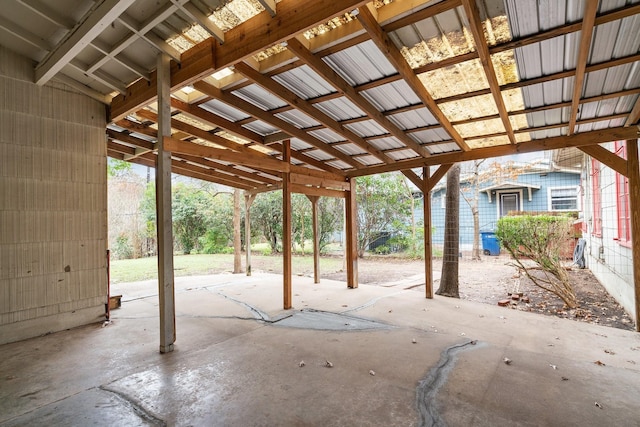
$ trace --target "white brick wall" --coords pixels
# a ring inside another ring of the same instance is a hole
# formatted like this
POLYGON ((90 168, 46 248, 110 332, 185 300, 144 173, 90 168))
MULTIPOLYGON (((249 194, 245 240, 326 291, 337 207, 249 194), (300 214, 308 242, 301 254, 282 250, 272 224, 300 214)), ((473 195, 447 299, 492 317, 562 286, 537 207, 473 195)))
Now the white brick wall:
POLYGON ((0 343, 10 342, 58 330, 103 320, 107 293, 106 266, 107 229, 106 216, 106 154, 105 133, 106 117, 104 105, 56 81, 42 87, 33 84, 33 62, 0 46, 0 343))

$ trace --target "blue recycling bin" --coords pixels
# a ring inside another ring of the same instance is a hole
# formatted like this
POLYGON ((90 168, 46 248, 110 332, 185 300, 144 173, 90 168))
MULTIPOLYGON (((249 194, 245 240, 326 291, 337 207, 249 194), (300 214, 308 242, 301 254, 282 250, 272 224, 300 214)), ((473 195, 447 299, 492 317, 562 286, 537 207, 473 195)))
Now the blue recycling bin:
POLYGON ((498 256, 500 253, 500 244, 498 239, 494 232, 490 231, 486 232, 481 232, 482 244, 483 252, 485 255, 498 256))

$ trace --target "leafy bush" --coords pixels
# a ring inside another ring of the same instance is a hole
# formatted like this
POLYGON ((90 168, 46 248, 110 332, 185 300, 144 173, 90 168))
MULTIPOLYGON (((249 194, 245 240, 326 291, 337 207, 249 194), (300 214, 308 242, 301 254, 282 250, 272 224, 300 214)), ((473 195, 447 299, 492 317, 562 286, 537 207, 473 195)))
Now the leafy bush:
POLYGON ((129 259, 133 258, 133 247, 129 240, 128 236, 124 234, 120 234, 116 239, 115 245, 112 251, 116 259, 129 259))
POLYGON ((566 270, 560 261, 560 250, 563 242, 571 236, 571 219, 565 216, 535 215, 522 215, 518 216, 505 216, 498 220, 496 234, 502 245, 513 257, 515 266, 527 276, 535 285, 552 293, 561 298, 569 308, 577 308, 577 300, 566 270), (534 261, 538 268, 526 264, 527 259, 534 261), (534 270, 541 270, 542 274, 536 274, 534 270))

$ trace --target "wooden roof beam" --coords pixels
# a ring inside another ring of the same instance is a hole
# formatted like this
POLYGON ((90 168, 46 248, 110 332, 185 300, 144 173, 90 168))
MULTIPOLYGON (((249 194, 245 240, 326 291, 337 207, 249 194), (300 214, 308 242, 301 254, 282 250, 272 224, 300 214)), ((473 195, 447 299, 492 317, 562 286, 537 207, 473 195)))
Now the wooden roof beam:
POLYGON ((491 93, 495 102, 502 122, 511 143, 515 145, 516 141, 506 107, 502 96, 500 87, 488 47, 488 44, 484 36, 482 24, 480 18, 480 12, 475 0, 462 0, 463 7, 470 23, 470 27, 475 41, 477 51, 488 81, 491 93))
POLYGON ((568 133, 570 135, 574 134, 577 118, 580 101, 582 94, 587 65, 588 62, 596 15, 599 2, 595 1, 586 1, 585 6, 584 15, 581 28, 581 36, 577 60, 576 72, 574 79, 574 86, 568 133))
POLYGON ((411 169, 426 166, 490 158, 514 154, 543 151, 569 147, 579 147, 619 140, 626 140, 638 137, 638 129, 634 127, 622 128, 612 128, 564 136, 533 140, 516 144, 507 144, 496 146, 479 148, 465 152, 459 151, 433 155, 427 159, 422 158, 399 161, 392 165, 373 166, 361 171, 349 171, 347 176, 354 177, 388 172, 398 170, 411 169))
POLYGON ((627 176, 628 167, 627 166, 627 160, 608 150, 600 145, 595 145, 579 147, 579 149, 588 155, 596 159, 610 168, 622 175, 627 176))
POLYGON ((346 128, 304 99, 299 97, 294 93, 274 80, 268 77, 263 75, 245 63, 237 63, 235 69, 239 72, 274 95, 278 97, 291 106, 297 108, 310 116, 326 127, 340 135, 375 157, 384 163, 392 163, 395 161, 386 156, 376 148, 367 143, 363 138, 346 128))
MULTIPOLYGON (((469 148, 455 128, 451 124, 448 119, 443 113, 425 87, 404 58, 400 51, 386 33, 381 28, 369 7, 362 7, 357 17, 377 47, 386 55, 388 59, 398 71, 405 81, 421 100, 436 119, 449 134, 462 150, 467 151, 469 148)), ((421 149, 418 153, 425 151, 421 149)))
MULTIPOLYGON (((205 77, 221 69, 228 67, 287 39, 308 29, 329 21, 333 17, 341 15, 365 4, 367 0, 319 1, 309 2, 301 0, 281 0, 278 4, 278 14, 273 17, 266 10, 225 33, 225 43, 217 46, 213 39, 207 39, 200 43, 181 55, 182 67, 178 67, 176 63, 172 61, 171 74, 171 89, 175 90, 205 77), (193 59, 194 64, 185 64, 185 59, 193 59)), ((112 100, 111 111, 112 121, 126 116, 129 112, 137 110, 156 100, 155 85, 155 72, 152 72, 149 82, 139 81, 128 87, 126 96, 120 95, 112 100)))
MULTIPOLYGON (((219 136, 197 127, 173 118, 171 125, 172 128, 186 133, 195 137, 200 138, 218 145, 232 150, 238 152, 243 152, 252 155, 263 156, 266 158, 270 158, 270 156, 256 150, 250 148, 245 145, 236 142, 219 136)), ((150 120, 156 123, 158 119, 157 114, 147 110, 139 110, 136 114, 140 117, 150 120)))
MULTIPOLYGON (((194 84, 194 87, 204 93, 243 111, 250 115, 275 127, 289 134, 294 137, 298 138, 321 150, 326 152, 350 165, 356 163, 361 167, 363 166, 344 153, 332 148, 320 140, 302 130, 262 109, 227 92, 201 81, 194 84)), ((327 165, 323 165, 325 170, 328 168, 335 169, 330 172, 338 170, 327 165)), ((295 158, 295 152, 292 152, 295 158)))
POLYGON ((203 121, 215 127, 221 128, 230 133, 240 138, 255 142, 260 144, 264 142, 263 137, 259 134, 241 126, 236 123, 196 106, 186 103, 175 98, 171 98, 171 103, 172 107, 176 108, 184 114, 193 118, 199 121, 203 121))
POLYGON ((419 155, 427 158, 430 154, 425 150, 414 140, 397 127, 349 84, 320 58, 316 56, 309 50, 297 39, 293 38, 287 42, 287 48, 292 51, 311 68, 321 76, 337 90, 342 93, 351 101, 368 115, 369 118, 375 121, 383 128, 419 155))

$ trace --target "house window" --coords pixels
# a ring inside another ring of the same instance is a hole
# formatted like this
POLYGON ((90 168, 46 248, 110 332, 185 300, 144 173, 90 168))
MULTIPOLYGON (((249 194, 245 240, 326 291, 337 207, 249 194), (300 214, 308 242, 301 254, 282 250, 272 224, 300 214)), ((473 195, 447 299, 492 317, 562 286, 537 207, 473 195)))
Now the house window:
POLYGON ((578 187, 573 186, 571 187, 561 187, 549 188, 549 202, 548 209, 551 211, 574 211, 578 210, 578 187))
POLYGON ((592 195, 592 235, 599 237, 602 236, 602 205, 601 198, 600 175, 600 162, 594 159, 591 159, 591 173, 592 195))
MULTIPOLYGON (((631 241, 630 212, 630 200, 629 183, 628 178, 620 174, 616 173, 616 191, 618 226, 618 241, 624 245, 629 245, 631 241)), ((619 156, 625 159, 627 158, 626 145, 625 141, 615 141, 615 153, 619 156)))

